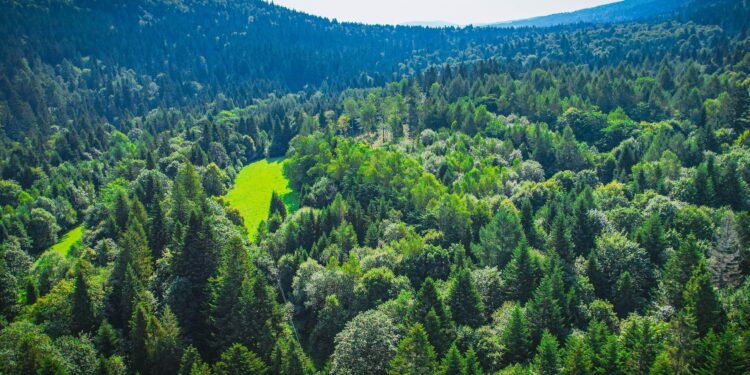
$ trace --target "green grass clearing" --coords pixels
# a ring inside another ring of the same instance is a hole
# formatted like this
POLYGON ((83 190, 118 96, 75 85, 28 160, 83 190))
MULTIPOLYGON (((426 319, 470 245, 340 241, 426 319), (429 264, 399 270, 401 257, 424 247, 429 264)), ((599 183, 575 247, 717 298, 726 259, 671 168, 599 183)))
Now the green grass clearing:
POLYGON ((78 226, 65 234, 61 237, 57 243, 49 249, 58 253, 64 257, 68 257, 67 256, 74 243, 78 241, 82 238, 83 230, 82 226, 78 226))
POLYGON ((280 195, 290 213, 298 209, 299 203, 298 194, 290 189, 288 180, 283 174, 282 159, 267 159, 257 161, 246 166, 240 171, 236 178, 234 187, 225 197, 227 202, 238 211, 244 220, 244 224, 251 239, 255 237, 259 223, 268 218, 271 196, 274 191, 280 195))
POLYGON ((39 256, 35 262, 35 267, 41 267, 46 261, 50 253, 58 253, 62 258, 66 258, 69 255, 70 251, 75 243, 81 240, 83 233, 83 229, 82 225, 80 225, 66 233, 59 239, 57 243, 53 245, 39 256))

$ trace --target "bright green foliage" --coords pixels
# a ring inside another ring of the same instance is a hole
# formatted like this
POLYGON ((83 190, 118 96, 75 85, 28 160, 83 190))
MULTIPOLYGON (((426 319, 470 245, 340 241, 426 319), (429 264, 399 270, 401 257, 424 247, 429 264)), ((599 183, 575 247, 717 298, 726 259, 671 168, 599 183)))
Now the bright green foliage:
POLYGON ((582 375, 591 373, 592 370, 591 355, 583 339, 572 335, 569 336, 565 346, 563 362, 563 374, 572 375, 582 375))
POLYGON ((454 343, 443 358, 439 373, 441 375, 461 375, 465 374, 466 369, 466 365, 465 361, 463 357, 454 343))
MULTIPOLYGON (((221 354, 219 361, 214 366, 213 374, 218 375, 232 375, 255 374, 262 375, 267 373, 268 369, 267 365, 253 352, 249 350, 241 344, 234 344, 221 354)), ((194 363, 193 368, 196 368, 194 363)))
POLYGON ((428 339, 426 332, 420 323, 415 323, 409 330, 407 334, 399 343, 395 357, 391 360, 388 372, 393 375, 402 374, 409 374, 414 375, 419 374, 428 375, 434 373, 436 364, 436 356, 433 348, 428 339))
POLYGON ((297 195, 290 190, 288 181, 282 172, 282 160, 261 160, 250 164, 244 168, 238 173, 234 182, 234 186, 225 197, 231 206, 237 209, 244 220, 245 227, 251 238, 255 235, 259 223, 269 217, 272 194, 277 194, 285 204, 287 212, 292 212, 296 210, 298 205, 297 195))
POLYGON ((557 339, 547 331, 542 334, 542 338, 533 361, 533 367, 535 372, 541 375, 557 375, 560 371, 560 358, 557 339))

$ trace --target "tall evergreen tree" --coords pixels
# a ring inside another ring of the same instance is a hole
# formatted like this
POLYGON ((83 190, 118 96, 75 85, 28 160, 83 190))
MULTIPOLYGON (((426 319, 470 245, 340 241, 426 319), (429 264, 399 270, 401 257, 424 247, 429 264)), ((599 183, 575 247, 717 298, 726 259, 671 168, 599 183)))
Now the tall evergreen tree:
POLYGON ((537 349, 537 352, 533 362, 533 366, 535 373, 542 375, 555 375, 560 373, 560 362, 558 344, 557 339, 547 331, 544 331, 541 341, 537 349))
POLYGON ((448 297, 448 304, 450 307, 453 320, 459 325, 467 325, 473 327, 477 327, 483 323, 484 310, 483 305, 470 272, 466 269, 457 271, 451 285, 448 297))
POLYGON ((685 288, 684 296, 685 306, 687 310, 695 319, 697 331, 701 336, 706 334, 711 329, 718 331, 722 324, 724 316, 722 306, 714 289, 705 261, 701 260, 692 275, 685 288))
POLYGON ((742 276, 740 268, 741 254, 740 250, 741 246, 735 226, 733 214, 729 213, 724 217, 716 235, 715 244, 708 261, 708 266, 711 273, 713 283, 716 287, 721 289, 728 288, 734 288, 738 286, 742 280, 742 276))
POLYGON ((465 361, 463 357, 459 351, 454 343, 443 358, 439 373, 441 375, 464 375, 466 370, 465 361))
POLYGON ((76 268, 76 275, 74 288, 71 297, 71 330, 74 334, 87 333, 91 332, 98 327, 98 321, 94 310, 94 306, 89 293, 89 285, 86 273, 88 272, 88 266, 82 259, 76 268))
POLYGON ((517 363, 525 363, 529 358, 531 346, 530 335, 526 319, 520 307, 516 306, 512 312, 509 320, 502 335, 502 341, 506 349, 503 360, 508 364, 517 363))
POLYGON ((415 323, 409 330, 406 336, 400 342, 395 357, 391 360, 389 368, 389 374, 425 374, 423 375, 433 374, 435 370, 436 356, 433 348, 430 344, 426 332, 420 323, 415 323))

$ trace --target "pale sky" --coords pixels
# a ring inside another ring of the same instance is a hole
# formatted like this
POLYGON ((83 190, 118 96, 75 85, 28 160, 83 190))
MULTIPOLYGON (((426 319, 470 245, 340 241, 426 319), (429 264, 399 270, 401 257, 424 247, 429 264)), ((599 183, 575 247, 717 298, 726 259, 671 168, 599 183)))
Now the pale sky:
POLYGON ((527 18, 555 13, 571 11, 614 2, 616 0, 273 0, 273 3, 316 15, 346 21, 385 24, 399 24, 409 22, 442 21, 461 25, 490 23, 527 18))

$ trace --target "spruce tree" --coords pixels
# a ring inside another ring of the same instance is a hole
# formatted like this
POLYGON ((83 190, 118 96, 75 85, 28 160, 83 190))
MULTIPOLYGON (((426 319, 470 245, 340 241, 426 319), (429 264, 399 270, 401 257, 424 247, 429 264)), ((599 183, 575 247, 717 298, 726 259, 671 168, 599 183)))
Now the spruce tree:
POLYGON ((484 313, 481 299, 476 289, 471 273, 467 269, 457 271, 453 281, 449 292, 448 301, 451 311, 453 320, 459 325, 466 325, 475 328, 482 324, 484 313))
POLYGON ((271 217, 275 214, 279 214, 282 220, 286 218, 287 214, 286 206, 283 201, 277 193, 278 192, 274 191, 272 193, 269 212, 269 217, 271 217))
POLYGON ((557 339, 546 330, 543 333, 541 341, 538 347, 536 356, 534 357, 533 366, 535 373, 542 375, 556 375, 560 373, 559 345, 557 339))
POLYGON ((691 277, 694 269, 702 258, 702 253, 694 236, 689 235, 678 247, 674 253, 667 262, 662 277, 662 286, 667 303, 671 304, 674 308, 679 309, 684 306, 683 293, 686 284, 691 277))
POLYGON ((526 319, 520 307, 516 305, 512 312, 509 320, 502 335, 502 342, 506 349, 503 359, 506 364, 519 363, 525 363, 529 358, 531 346, 530 335, 526 319))
POLYGON ((712 283, 704 260, 700 260, 685 288, 684 297, 686 310, 695 318, 697 331, 702 336, 712 329, 718 331, 723 322, 724 315, 721 304, 712 283))
POLYGON ((454 343, 443 358, 439 373, 441 375, 464 375, 466 370, 466 366, 465 361, 461 354, 454 343))
POLYGON ((665 251, 667 247, 667 244, 663 228, 661 223, 661 219, 658 215, 654 213, 645 221, 636 234, 636 240, 648 253, 652 263, 658 266, 663 265, 665 260, 665 251))
POLYGON ((408 374, 415 375, 419 374, 428 375, 433 374, 435 370, 436 356, 433 348, 430 344, 426 332, 420 323, 415 323, 409 330, 406 336, 400 342, 395 357, 391 360, 388 373, 393 375, 408 374))
POLYGON ((223 353, 218 361, 214 366, 214 375, 239 375, 252 374, 263 375, 268 372, 268 367, 255 353, 249 350, 244 346, 240 344, 234 344, 223 353))
POLYGON ((480 366, 479 360, 476 354, 472 348, 470 348, 466 351, 465 360, 465 366, 466 370, 465 375, 483 375, 483 372, 480 366))
POLYGON ((740 252, 741 246, 735 226, 733 214, 730 212, 724 217, 716 235, 715 245, 708 261, 708 266, 711 273, 711 278, 715 286, 720 289, 737 287, 740 283, 742 279, 742 274, 740 268, 741 254, 740 252))
POLYGON ((87 271, 87 265, 83 260, 78 263, 76 271, 75 285, 71 297, 71 329, 74 334, 87 333, 92 332, 97 328, 98 324, 94 310, 94 306, 89 293, 89 286, 86 273, 87 271))

